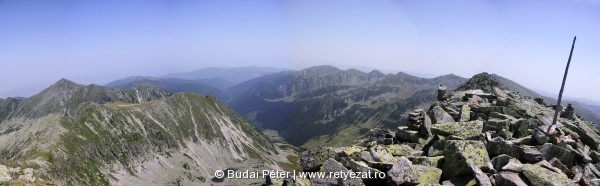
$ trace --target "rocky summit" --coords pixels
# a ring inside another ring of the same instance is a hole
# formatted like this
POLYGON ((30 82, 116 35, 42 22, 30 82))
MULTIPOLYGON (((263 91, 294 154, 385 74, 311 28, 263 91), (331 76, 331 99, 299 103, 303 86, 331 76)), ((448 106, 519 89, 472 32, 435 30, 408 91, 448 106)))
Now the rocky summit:
POLYGON ((400 123, 397 131, 382 129, 371 129, 368 138, 356 141, 355 145, 343 147, 323 147, 302 152, 300 161, 303 171, 330 172, 334 170, 343 170, 376 174, 385 173, 385 178, 369 179, 332 179, 328 180, 312 179, 314 185, 504 185, 600 185, 600 128, 578 116, 572 107, 561 107, 560 116, 556 124, 552 125, 552 117, 557 106, 546 106, 543 100, 522 96, 517 92, 511 92, 490 74, 483 73, 477 75, 451 93, 446 93, 446 87, 440 86, 438 100, 427 109, 417 109, 408 114, 409 120, 405 123, 400 123), (341 168, 332 165, 344 165, 341 168))

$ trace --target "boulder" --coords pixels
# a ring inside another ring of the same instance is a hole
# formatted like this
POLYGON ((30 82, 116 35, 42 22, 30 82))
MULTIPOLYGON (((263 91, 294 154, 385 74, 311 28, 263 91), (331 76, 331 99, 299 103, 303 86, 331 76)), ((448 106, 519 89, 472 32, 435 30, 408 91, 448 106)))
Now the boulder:
POLYGON ((480 141, 458 140, 448 140, 446 143, 446 149, 444 150, 444 154, 445 160, 443 166, 444 174, 450 177, 458 176, 472 173, 470 166, 471 165, 475 166, 481 169, 488 170, 492 167, 488 167, 491 163, 489 156, 487 152, 484 144, 480 141))
POLYGON ((420 136, 425 136, 431 133, 431 130, 432 122, 429 116, 428 116, 422 112, 423 116, 423 122, 420 126, 419 129, 419 133, 422 135, 420 136))
POLYGON ((510 171, 515 172, 517 173, 522 171, 522 167, 523 165, 520 161, 505 154, 494 157, 491 161, 493 166, 495 170, 510 171))
POLYGON ((547 162, 554 167, 559 169, 565 174, 568 176, 569 176, 573 175, 572 171, 566 166, 560 162, 557 158, 554 158, 547 162))
POLYGON ((391 169, 387 171, 387 178, 388 180, 396 185, 403 185, 407 180, 405 179, 405 175, 408 170, 412 164, 406 157, 400 157, 398 161, 395 163, 391 169))
POLYGON ((347 161, 345 166, 351 169, 352 171, 357 172, 369 172, 373 173, 382 172, 378 170, 370 167, 364 162, 360 161, 348 160, 350 161, 347 161))
POLYGON ((418 131, 408 130, 398 130, 396 134, 396 138, 402 142, 422 143, 426 143, 426 139, 422 138, 418 131))
POLYGON ((489 177, 484 173, 483 172, 479 167, 472 164, 468 166, 471 168, 471 169, 477 181, 478 185, 483 186, 492 186, 492 183, 489 177))
POLYGON ((305 151, 301 154, 300 163, 302 170, 307 171, 314 171, 319 170, 319 168, 323 163, 325 161, 330 158, 336 158, 342 153, 341 150, 330 148, 316 148, 318 149, 313 149, 305 151))
MULTIPOLYGON (((321 179, 311 179, 312 185, 327 185, 331 183, 333 183, 333 185, 364 185, 363 181, 360 179, 343 179, 323 178, 321 179)), ((329 159, 325 161, 324 161, 320 171, 325 172, 351 172, 339 162, 332 158, 329 159)))
POLYGON ((502 155, 500 154, 505 154, 515 158, 520 159, 523 155, 524 154, 523 149, 509 141, 506 141, 502 139, 503 140, 494 141, 490 141, 486 144, 486 148, 489 154, 493 156, 502 155))
POLYGON ((591 180, 590 181, 590 186, 600 186, 600 179, 593 179, 591 180))
POLYGON ((413 155, 416 153, 418 153, 418 151, 416 151, 411 147, 405 144, 396 144, 392 145, 389 145, 385 147, 387 152, 392 155, 395 156, 408 156, 413 155))
POLYGON ((573 184, 564 173, 558 173, 550 170, 539 165, 525 164, 523 166, 523 174, 532 185, 541 186, 564 186, 573 184))
POLYGON ((411 166, 410 166, 405 175, 406 185, 438 185, 442 174, 442 170, 434 167, 417 165, 413 165, 411 166))
POLYGON ((451 115, 448 114, 441 106, 437 105, 433 105, 429 112, 430 118, 432 123, 435 124, 445 123, 454 122, 454 120, 451 115))
POLYGON ((472 121, 470 122, 453 122, 441 124, 437 124, 432 126, 432 133, 443 136, 448 136, 450 135, 460 137, 466 139, 479 139, 482 137, 483 123, 482 121, 472 121))
POLYGON ((597 178, 594 173, 590 168, 589 166, 584 166, 586 167, 583 167, 582 177, 580 183, 582 182, 586 184, 584 185, 590 185, 591 180, 596 179, 598 179, 597 178))
POLYGON ((509 119, 505 119, 501 120, 501 119, 490 118, 484 125, 484 131, 494 131, 498 132, 504 130, 508 130, 510 127, 510 121, 509 119))
POLYGON ((525 162, 534 163, 538 162, 543 160, 544 158, 541 152, 536 149, 535 147, 529 146, 520 146, 520 148, 522 148, 524 153, 523 154, 523 159, 525 162))
POLYGON ((514 136, 518 138, 531 135, 533 134, 533 129, 537 127, 537 123, 535 119, 523 119, 525 120, 520 120, 514 125, 516 125, 516 129, 514 131, 514 136))
POLYGON ((590 146, 591 149, 596 150, 600 150, 600 135, 594 131, 592 124, 590 124, 586 122, 580 122, 576 125, 568 121, 566 121, 562 124, 567 128, 574 132, 575 132, 579 135, 579 139, 585 144, 589 146, 590 146))
POLYGON ((459 121, 461 122, 465 122, 470 121, 471 110, 469 106, 465 104, 465 105, 462 106, 460 112, 460 116, 459 121))
POLYGON ((556 158, 563 164, 567 166, 571 166, 573 163, 575 157, 573 153, 571 151, 561 147, 559 147, 555 145, 550 143, 546 143, 540 147, 540 151, 542 154, 545 160, 552 160, 550 159, 556 158))
POLYGON ((496 175, 495 181, 496 185, 501 186, 527 186, 527 185, 523 179, 519 174, 520 173, 508 172, 500 172, 497 177, 496 175))
POLYGON ((416 157, 413 161, 413 164, 418 165, 429 166, 438 168, 442 168, 443 166, 443 164, 444 156, 440 156, 430 157, 418 156, 420 157, 416 157))

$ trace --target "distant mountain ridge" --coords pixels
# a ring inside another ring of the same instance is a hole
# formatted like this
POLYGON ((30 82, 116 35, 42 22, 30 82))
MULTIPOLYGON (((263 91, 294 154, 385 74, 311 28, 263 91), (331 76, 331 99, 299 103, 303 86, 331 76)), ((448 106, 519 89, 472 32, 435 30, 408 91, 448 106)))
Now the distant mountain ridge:
MULTIPOLYGON (((455 88, 467 79, 452 75, 429 79, 419 78, 403 73, 385 75, 377 70, 367 73, 352 69, 342 70, 332 66, 317 66, 298 71, 284 72, 264 78, 257 82, 252 82, 250 86, 242 83, 238 86, 246 86, 247 90, 232 100, 230 104, 234 109, 251 120, 257 122, 264 128, 278 130, 283 137, 293 144, 308 147, 323 145, 337 145, 350 143, 355 139, 365 134, 368 129, 376 126, 383 127, 391 127, 401 121, 406 119, 405 112, 421 105, 435 101, 435 93, 439 85, 443 84, 451 88, 455 88)), ((230 89, 238 88, 235 86, 230 89)))
POLYGON ((248 66, 246 67, 239 67, 223 68, 211 67, 192 71, 186 72, 167 74, 159 77, 164 78, 168 78, 191 79, 209 79, 217 77, 224 79, 232 83, 232 84, 236 84, 255 78, 265 75, 279 72, 286 71, 286 69, 277 68, 271 67, 248 66))

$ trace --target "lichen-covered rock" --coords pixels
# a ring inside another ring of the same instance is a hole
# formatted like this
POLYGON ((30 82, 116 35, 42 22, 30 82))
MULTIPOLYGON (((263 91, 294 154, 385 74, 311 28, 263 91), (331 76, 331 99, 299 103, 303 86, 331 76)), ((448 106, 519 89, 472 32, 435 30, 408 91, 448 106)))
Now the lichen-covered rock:
POLYGON ((496 132, 504 130, 508 130, 510 127, 510 120, 506 119, 503 120, 499 119, 494 119, 490 118, 484 125, 484 131, 496 131, 496 132))
POLYGON ((488 167, 491 162, 488 154, 484 144, 480 141, 458 140, 449 140, 445 143, 447 144, 444 154, 445 159, 443 168, 444 174, 450 177, 458 176, 471 173, 470 165, 474 165, 481 169, 489 169, 492 167, 488 167))
POLYGON ((493 156, 497 156, 503 154, 505 154, 515 158, 520 159, 523 155, 523 149, 509 141, 506 141, 500 138, 502 140, 494 141, 490 141, 486 144, 486 148, 489 154, 493 156))
POLYGON ((472 164, 468 166, 471 168, 471 169, 477 181, 478 185, 483 186, 492 186, 492 183, 489 177, 478 167, 472 164))
POLYGON ((432 133, 444 136, 450 136, 448 135, 457 136, 466 139, 480 139, 482 134, 483 126, 483 121, 472 121, 470 122, 453 122, 441 124, 437 124, 432 126, 432 133))
POLYGON ((378 170, 370 167, 364 162, 360 161, 349 160, 348 162, 347 160, 345 166, 351 169, 352 171, 357 172, 369 172, 373 173, 380 172, 382 172, 378 170))
POLYGON ((564 148, 548 143, 546 143, 540 147, 540 151, 542 154, 545 160, 550 160, 554 158, 556 158, 563 164, 567 166, 571 166, 573 163, 575 157, 573 153, 570 151, 564 148))
POLYGON ((523 156, 523 160, 525 160, 525 162, 531 163, 535 163, 543 160, 544 158, 541 152, 536 149, 535 147, 529 146, 520 146, 520 148, 522 148, 524 153, 523 156))
POLYGON ((563 122, 563 123, 565 127, 577 133, 583 143, 589 146, 594 150, 600 150, 600 135, 596 132, 595 132, 593 128, 593 124, 587 123, 589 122, 580 121, 576 123, 572 123, 568 121, 563 122))
POLYGON ((7 167, 3 165, 0 165, 0 183, 5 183, 11 180, 12 180, 11 175, 10 176, 9 171, 7 167))
POLYGON ((407 130, 398 130, 396 134, 396 138, 402 142, 409 142, 423 144, 427 141, 423 137, 417 132, 419 131, 407 130))
POLYGON ((573 184, 564 173, 558 173, 538 165, 526 164, 523 167, 523 174, 527 179, 531 185, 538 186, 564 186, 568 185, 573 184))
POLYGON ((301 166, 304 171, 314 171, 318 170, 321 165, 322 165, 324 161, 330 158, 334 158, 338 157, 342 150, 330 148, 319 148, 317 149, 313 149, 305 151, 301 154, 300 162, 301 166))
POLYGON ((523 179, 518 173, 510 172, 501 172, 496 176, 495 180, 496 185, 501 186, 527 186, 527 185, 523 179))
MULTIPOLYGON (((345 180, 340 178, 336 179, 332 178, 323 178, 321 179, 312 179, 313 185, 319 185, 322 183, 333 183, 336 185, 364 185, 363 181, 360 179, 345 179, 345 180)), ((348 172, 350 171, 339 162, 332 158, 327 159, 329 160, 324 161, 320 171, 325 172, 348 172)))
POLYGON ((571 170, 566 166, 560 162, 557 158, 555 158, 551 159, 551 160, 547 162, 554 167, 559 169, 568 176, 571 176, 573 174, 571 170))
POLYGON ((396 185, 403 185, 407 180, 405 179, 405 175, 408 170, 412 164, 406 157, 400 157, 399 159, 387 173, 387 179, 389 180, 396 185))
POLYGON ((533 134, 533 129, 537 127, 537 120, 533 119, 522 119, 524 120, 520 120, 514 125, 516 125, 516 129, 514 132, 514 136, 518 138, 531 135, 533 134))
POLYGON ((417 165, 411 165, 405 174, 405 178, 407 185, 434 185, 439 184, 440 179, 442 174, 442 170, 434 167, 417 165))
POLYGON ((470 121, 471 110, 469 106, 465 104, 461 108, 459 122, 465 122, 470 121))
POLYGON ((517 172, 517 173, 522 171, 522 163, 517 159, 511 157, 507 155, 503 154, 495 157, 491 160, 494 169, 499 170, 517 172))
POLYGON ((421 156, 420 157, 416 157, 413 161, 413 164, 418 165, 429 166, 438 168, 442 168, 443 166, 443 164, 444 156, 427 157, 421 156))
POLYGON ((454 122, 454 120, 451 115, 448 114, 441 106, 437 105, 432 105, 434 106, 430 109, 429 113, 431 121, 434 124, 439 124, 443 123, 454 122))
POLYGON ((415 154, 415 150, 411 147, 407 145, 403 144, 393 144, 395 145, 390 145, 386 146, 386 151, 392 155, 395 156, 406 156, 413 155, 414 152, 415 154))

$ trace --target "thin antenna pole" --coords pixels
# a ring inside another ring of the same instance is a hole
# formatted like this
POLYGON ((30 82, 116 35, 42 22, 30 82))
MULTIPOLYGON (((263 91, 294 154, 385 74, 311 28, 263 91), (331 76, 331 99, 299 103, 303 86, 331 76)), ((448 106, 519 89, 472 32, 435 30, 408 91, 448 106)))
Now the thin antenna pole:
POLYGON ((559 110, 561 106, 561 101, 565 84, 572 56, 576 40, 576 35, 573 40, 572 46, 570 52, 567 65, 565 71, 558 99, 557 104, 555 108, 555 113, 553 119, 552 126, 547 128, 547 133, 549 133, 551 128, 556 124, 559 111, 559 110))

